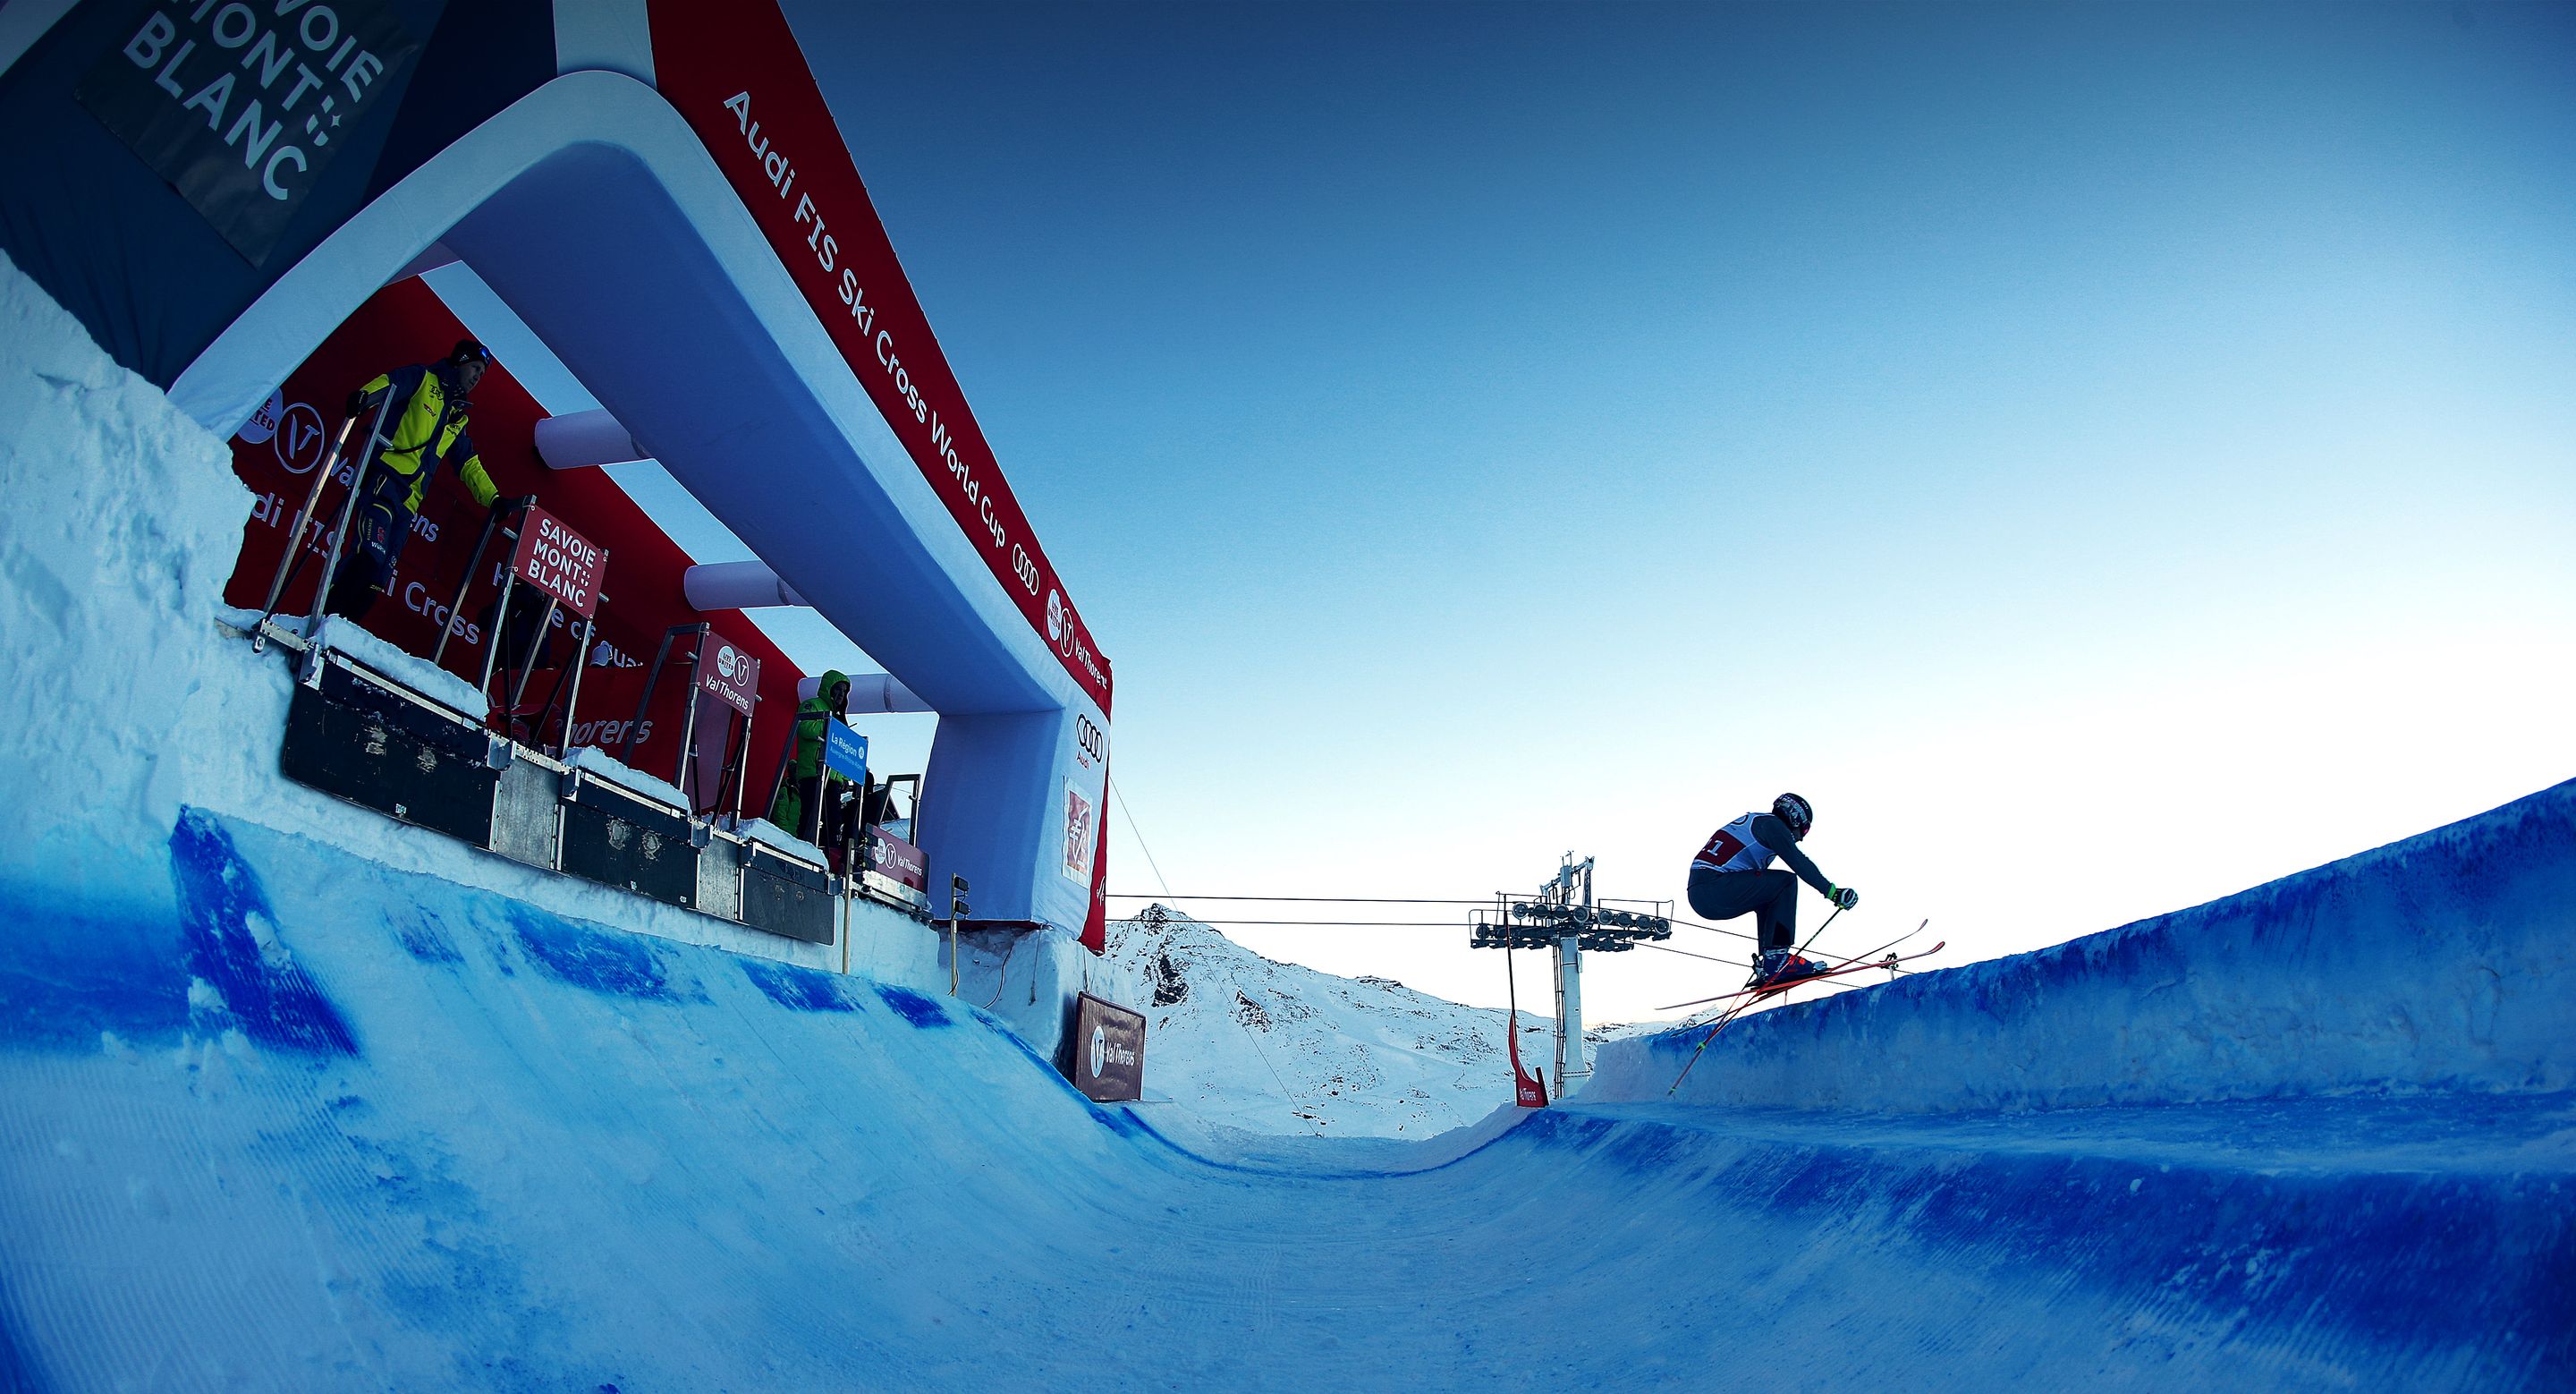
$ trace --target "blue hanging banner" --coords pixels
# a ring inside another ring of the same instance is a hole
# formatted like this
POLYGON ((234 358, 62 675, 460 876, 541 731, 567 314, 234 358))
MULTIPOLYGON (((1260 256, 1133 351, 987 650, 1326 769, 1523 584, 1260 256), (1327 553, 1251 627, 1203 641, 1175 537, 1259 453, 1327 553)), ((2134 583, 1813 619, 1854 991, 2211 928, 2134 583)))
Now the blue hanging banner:
POLYGON ((864 787, 867 779, 867 740, 840 720, 827 718, 824 746, 824 765, 827 771, 840 774, 864 787))

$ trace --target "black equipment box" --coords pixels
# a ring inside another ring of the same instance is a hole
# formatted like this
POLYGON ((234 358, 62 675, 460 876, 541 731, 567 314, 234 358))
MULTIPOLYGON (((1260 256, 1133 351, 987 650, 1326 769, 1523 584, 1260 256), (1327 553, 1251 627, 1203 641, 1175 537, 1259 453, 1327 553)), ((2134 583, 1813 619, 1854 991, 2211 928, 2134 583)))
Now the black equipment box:
POLYGON ((698 887, 698 849, 693 843, 688 820, 596 778, 579 778, 574 796, 564 804, 560 856, 562 871, 677 906, 694 906, 698 887))
POLYGON ((298 684, 293 690, 281 753, 281 772, 300 784, 488 849, 499 773, 490 766, 490 738, 477 724, 385 685, 336 661, 325 661, 318 690, 298 684))
POLYGON ((828 945, 834 941, 833 906, 828 876, 822 871, 780 856, 757 843, 751 843, 744 868, 742 890, 742 921, 751 927, 797 939, 828 945))

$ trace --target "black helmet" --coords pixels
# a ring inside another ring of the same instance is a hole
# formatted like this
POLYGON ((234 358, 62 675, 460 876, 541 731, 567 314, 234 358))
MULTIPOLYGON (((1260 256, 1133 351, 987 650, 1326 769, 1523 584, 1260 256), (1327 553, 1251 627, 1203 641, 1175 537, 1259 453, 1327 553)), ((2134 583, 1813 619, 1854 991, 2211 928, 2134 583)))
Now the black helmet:
POLYGON ((1804 798, 1794 793, 1784 793, 1773 802, 1772 813, 1787 825, 1795 838, 1802 840, 1812 826, 1812 809, 1804 798))
POLYGON ((450 360, 457 363, 480 362, 489 365, 492 361, 492 355, 485 345, 471 337, 458 340, 451 351, 450 360))

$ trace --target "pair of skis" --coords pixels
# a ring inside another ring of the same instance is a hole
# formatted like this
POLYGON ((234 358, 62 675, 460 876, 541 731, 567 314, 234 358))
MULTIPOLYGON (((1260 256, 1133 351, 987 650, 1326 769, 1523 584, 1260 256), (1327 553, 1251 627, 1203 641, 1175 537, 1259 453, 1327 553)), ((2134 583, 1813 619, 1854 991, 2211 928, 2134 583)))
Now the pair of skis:
POLYGON ((1907 955, 1887 952, 1929 926, 1927 918, 1913 930, 1879 947, 1836 963, 1823 972, 1767 985, 1749 985, 1739 991, 1660 1008, 1670 1010, 1739 998, 1713 1023, 1667 1092, 1667 1098, 1674 1094, 1716 1035, 1754 1004, 1802 985, 1878 968, 1893 970, 1900 964, 1936 953, 1947 945, 1944 939, 1928 949, 1907 955))

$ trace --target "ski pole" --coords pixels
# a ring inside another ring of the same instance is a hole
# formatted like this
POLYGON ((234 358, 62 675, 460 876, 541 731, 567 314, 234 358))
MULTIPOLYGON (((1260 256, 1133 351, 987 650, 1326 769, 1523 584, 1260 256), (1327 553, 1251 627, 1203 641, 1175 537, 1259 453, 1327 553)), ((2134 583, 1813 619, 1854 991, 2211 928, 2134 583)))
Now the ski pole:
POLYGON ((1667 1098, 1671 1097, 1678 1089, 1714 1037, 1741 1012, 1743 1003, 1727 1009, 1714 1024, 1695 1049, 1682 1071, 1667 1091, 1667 1098))
POLYGON ((1750 987, 1732 995, 1742 999, 1727 1007, 1704 1036, 1667 1092, 1668 1098, 1678 1091, 1681 1084, 1695 1066, 1697 1060, 1718 1034, 1764 996, 1787 991, 1790 984, 1766 991, 1750 987))
MULTIPOLYGON (((1713 1025, 1694 1050, 1684 1068, 1667 1091, 1667 1098, 1675 1094, 1695 1065, 1697 1060, 1716 1036, 1721 1031, 1754 1002, 1759 1000, 1761 994, 1755 993, 1727 1009, 1713 1025)), ((1807 942, 1811 944, 1817 936, 1839 916, 1842 910, 1838 907, 1834 913, 1810 935, 1807 942)), ((1910 937, 1912 933, 1919 933, 1922 926, 1918 926, 1919 929, 1899 938, 1910 937)), ((1801 953, 1806 945, 1800 945, 1801 953)))
POLYGON ((1867 952, 1830 963, 1824 972, 1770 987, 1748 987, 1706 998, 1661 1006, 1657 1010, 1678 1010, 1720 1001, 1727 1001, 1750 994, 1775 994, 1801 984, 1836 976, 1855 967, 1876 967, 1921 955, 1902 956, 1887 954, 1884 958, 1878 957, 1897 944, 1913 937, 1928 925, 1928 918, 1918 928, 1867 952))
MULTIPOLYGON (((1749 1005, 1756 998, 1747 996, 1743 1001, 1733 1004, 1724 1011, 1697 1045, 1680 1073, 1667 1091, 1668 1099, 1675 1093, 1716 1035, 1749 1005)), ((1839 906, 1817 930, 1817 935, 1841 913, 1839 906)), ((1757 970, 1748 980, 1748 992, 1760 972, 1757 959, 1757 970)))
POLYGON ((1839 904, 1832 914, 1809 935, 1806 941, 1798 946, 1794 956, 1803 957, 1806 950, 1844 910, 1839 904))
MULTIPOLYGON (((1830 968, 1840 968, 1867 958, 1908 939, 1921 932, 1928 924, 1928 918, 1919 923, 1916 930, 1910 931, 1864 954, 1850 957, 1833 963, 1830 968)), ((1737 991, 1700 999, 1662 1006, 1657 1010, 1676 1010, 1728 999, 1756 989, 1749 986, 1737 991)))
POLYGON ((1862 961, 1922 932, 1928 925, 1928 917, 1918 923, 1917 929, 1900 936, 1877 948, 1835 963, 1829 971, 1843 968, 1862 961))

